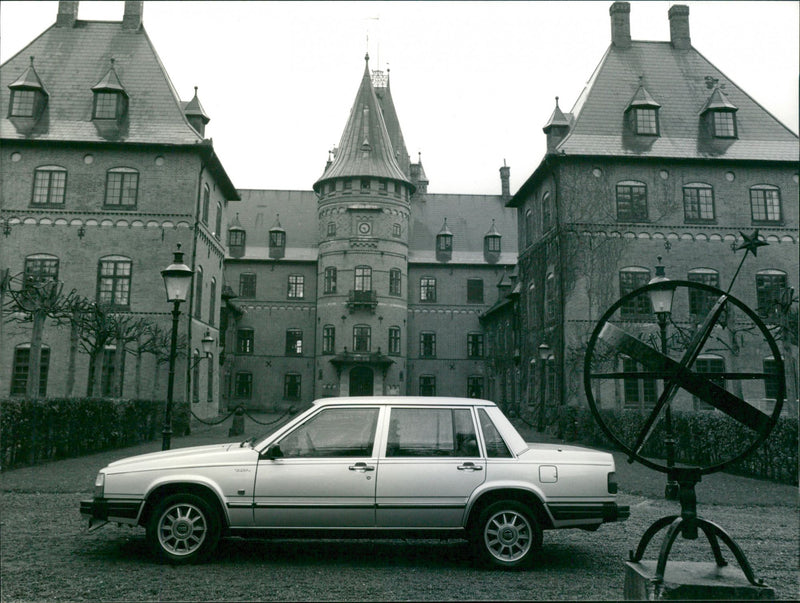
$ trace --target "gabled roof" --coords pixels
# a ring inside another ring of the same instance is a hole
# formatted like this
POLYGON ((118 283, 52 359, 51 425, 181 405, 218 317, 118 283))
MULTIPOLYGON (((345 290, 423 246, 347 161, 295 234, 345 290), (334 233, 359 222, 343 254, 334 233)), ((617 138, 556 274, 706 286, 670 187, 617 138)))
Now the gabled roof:
POLYGON ((365 58, 365 68, 359 88, 339 145, 337 154, 332 163, 314 185, 315 191, 322 181, 334 178, 353 176, 370 176, 393 179, 405 182, 412 186, 406 175, 398 165, 380 106, 371 81, 367 54, 365 58))
POLYGON ((111 57, 111 66, 107 72, 99 82, 92 87, 92 91, 108 91, 108 90, 126 93, 124 86, 122 85, 114 68, 115 59, 111 57))
POLYGON ((708 100, 701 113, 704 113, 710 110, 714 110, 737 111, 738 109, 728 98, 722 90, 717 86, 715 86, 708 100))
POLYGON ((124 91, 130 99, 126 118, 128 122, 121 142, 179 145, 200 143, 203 139, 190 125, 182 111, 179 98, 149 38, 143 29, 123 29, 122 22, 77 21, 74 27, 50 27, 0 67, 0 90, 7 90, 8 85, 23 76, 28 66, 29 56, 36 56, 36 72, 46 86, 49 97, 46 112, 34 133, 20 132, 8 118, 9 94, 0 94, 0 138, 52 141, 105 142, 92 121, 92 90, 97 86, 115 90, 124 81, 124 91), (115 59, 113 68, 109 69, 111 59, 115 59))
POLYGON ((37 89, 46 92, 44 86, 35 69, 34 64, 34 57, 30 56, 30 64, 26 70, 13 82, 7 86, 11 89, 37 89))
POLYGON ((722 158, 740 160, 798 161, 798 137, 729 79, 694 48, 681 51, 675 50, 670 42, 633 41, 630 47, 622 49, 611 45, 573 109, 575 120, 570 132, 554 150, 558 155, 623 156, 674 158, 722 158), (731 103, 738 108, 737 119, 738 138, 726 141, 724 145, 706 144, 699 124, 700 114, 712 94, 707 82, 721 82, 731 103), (649 139, 646 145, 637 144, 625 130, 624 114, 632 100, 659 107, 659 124, 660 136, 649 139), (642 75, 647 83, 646 90, 639 84, 642 75))

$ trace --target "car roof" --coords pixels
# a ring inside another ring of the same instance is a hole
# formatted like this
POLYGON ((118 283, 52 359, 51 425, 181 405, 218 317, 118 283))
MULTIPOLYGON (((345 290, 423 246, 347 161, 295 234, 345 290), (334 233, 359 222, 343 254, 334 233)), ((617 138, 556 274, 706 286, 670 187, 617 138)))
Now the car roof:
POLYGON ((487 400, 472 398, 446 397, 404 396, 380 396, 346 397, 334 397, 317 399, 312 403, 317 406, 326 405, 403 405, 428 406, 496 406, 495 403, 487 400))

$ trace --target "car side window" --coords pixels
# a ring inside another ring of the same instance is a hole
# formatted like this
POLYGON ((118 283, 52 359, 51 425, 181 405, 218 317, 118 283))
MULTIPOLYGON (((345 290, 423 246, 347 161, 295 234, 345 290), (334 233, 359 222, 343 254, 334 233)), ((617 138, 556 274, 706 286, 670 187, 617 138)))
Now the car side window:
POLYGON ((473 419, 469 409, 411 408, 394 408, 391 412, 386 457, 480 457, 473 419))
POLYGON ((373 449, 379 408, 333 408, 324 410, 317 414, 285 436, 277 443, 282 457, 287 458, 349 457, 371 457, 373 449))
POLYGON ((486 445, 488 458, 507 458, 512 456, 508 448, 497 429, 484 409, 479 409, 478 412, 480 423, 486 445))

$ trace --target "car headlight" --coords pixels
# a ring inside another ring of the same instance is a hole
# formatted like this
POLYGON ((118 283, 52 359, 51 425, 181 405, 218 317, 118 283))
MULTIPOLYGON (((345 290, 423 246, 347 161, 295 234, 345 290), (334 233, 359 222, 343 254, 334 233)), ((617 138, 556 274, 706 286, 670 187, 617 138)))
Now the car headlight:
POLYGON ((94 498, 103 498, 104 494, 105 477, 105 473, 99 472, 96 478, 94 486, 94 498))

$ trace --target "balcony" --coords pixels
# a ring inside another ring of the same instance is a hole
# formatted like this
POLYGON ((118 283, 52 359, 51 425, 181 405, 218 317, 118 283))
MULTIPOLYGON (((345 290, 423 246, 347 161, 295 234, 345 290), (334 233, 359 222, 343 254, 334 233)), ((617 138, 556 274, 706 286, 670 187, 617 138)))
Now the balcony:
POLYGON ((377 292, 374 290, 350 290, 347 304, 348 308, 351 313, 360 309, 366 309, 373 313, 374 313, 377 306, 377 292))

